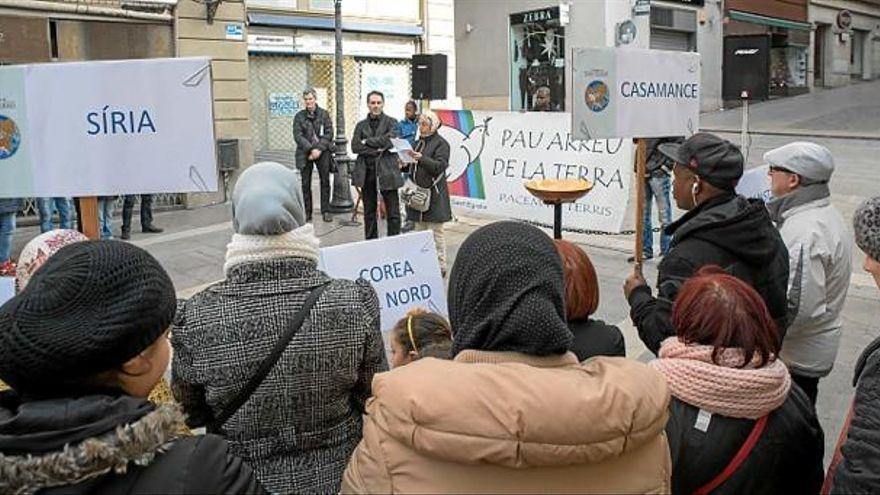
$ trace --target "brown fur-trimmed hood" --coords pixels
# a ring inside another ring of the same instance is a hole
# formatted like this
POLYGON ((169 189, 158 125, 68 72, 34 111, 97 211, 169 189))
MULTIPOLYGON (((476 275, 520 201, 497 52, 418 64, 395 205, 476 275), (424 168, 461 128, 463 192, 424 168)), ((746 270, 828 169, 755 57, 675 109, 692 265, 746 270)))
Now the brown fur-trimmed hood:
POLYGON ((183 413, 177 404, 163 404, 133 422, 118 425, 111 431, 86 439, 74 444, 67 444, 61 449, 38 454, 6 455, 0 452, 0 493, 31 494, 43 489, 54 487, 72 485, 104 475, 110 472, 125 473, 130 463, 140 466, 146 466, 153 462, 157 454, 165 452, 173 441, 182 436, 185 426, 183 413))

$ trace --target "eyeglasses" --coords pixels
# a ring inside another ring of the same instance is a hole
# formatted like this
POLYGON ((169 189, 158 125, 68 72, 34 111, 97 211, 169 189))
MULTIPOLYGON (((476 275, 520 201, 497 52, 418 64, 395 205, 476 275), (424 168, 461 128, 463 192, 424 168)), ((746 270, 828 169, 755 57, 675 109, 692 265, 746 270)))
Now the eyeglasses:
POLYGON ((771 174, 777 172, 781 172, 790 174, 794 174, 795 173, 791 171, 782 167, 774 166, 770 165, 768 169, 768 174, 771 174))

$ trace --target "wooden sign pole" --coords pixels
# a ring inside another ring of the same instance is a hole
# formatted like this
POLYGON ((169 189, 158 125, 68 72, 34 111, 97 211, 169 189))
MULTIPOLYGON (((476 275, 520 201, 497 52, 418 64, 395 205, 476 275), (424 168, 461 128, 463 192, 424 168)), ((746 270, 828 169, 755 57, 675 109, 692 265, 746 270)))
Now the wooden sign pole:
POLYGON ((643 255, 644 237, 644 216, 645 208, 650 206, 645 204, 645 182, 646 160, 646 143, 645 139, 640 138, 636 140, 636 198, 637 206, 636 211, 635 234, 636 238, 634 255, 635 263, 634 269, 639 273, 641 272, 644 259, 643 255))
POLYGON ((90 239, 95 240, 100 240, 100 229, 98 211, 97 197, 82 197, 78 199, 80 206, 82 233, 90 239))

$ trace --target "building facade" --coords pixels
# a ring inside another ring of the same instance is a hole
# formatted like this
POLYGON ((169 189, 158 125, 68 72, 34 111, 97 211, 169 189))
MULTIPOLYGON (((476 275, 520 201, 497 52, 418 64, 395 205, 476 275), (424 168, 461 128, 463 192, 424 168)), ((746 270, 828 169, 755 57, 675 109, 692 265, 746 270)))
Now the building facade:
POLYGON ((809 19, 813 26, 813 47, 810 68, 811 84, 817 87, 836 87, 849 84, 854 80, 870 80, 880 78, 880 0, 847 1, 835 0, 812 0, 808 8, 809 19))
MULTIPOLYGON (((334 5, 333 0, 247 0, 250 109, 254 147, 258 159, 271 159, 287 163, 292 161, 295 146, 292 134, 292 118, 302 107, 302 91, 309 87, 317 91, 319 105, 329 110, 335 122, 334 5)), ((381 90, 386 96, 386 114, 402 119, 405 104, 411 97, 411 57, 417 53, 446 53, 449 59, 451 79, 447 82, 449 95, 455 95, 454 66, 454 46, 451 35, 453 12, 451 0, 403 0, 392 2, 380 0, 344 0, 343 5, 343 51, 345 131, 350 136, 356 122, 367 114, 366 95, 371 90, 381 90)), ((455 106, 457 102, 452 98, 448 101, 432 102, 437 107, 455 106)))
POLYGON ((475 0, 455 0, 455 34, 457 61, 457 92, 465 108, 492 110, 530 110, 536 89, 546 85, 550 90, 553 110, 570 111, 571 83, 568 79, 570 50, 574 47, 607 46, 623 46, 699 52, 702 56, 703 93, 701 103, 703 110, 715 110, 721 106, 721 59, 722 17, 721 0, 620 1, 616 0, 574 0, 563 2, 540 0, 511 0, 503 2, 490 2, 475 0))

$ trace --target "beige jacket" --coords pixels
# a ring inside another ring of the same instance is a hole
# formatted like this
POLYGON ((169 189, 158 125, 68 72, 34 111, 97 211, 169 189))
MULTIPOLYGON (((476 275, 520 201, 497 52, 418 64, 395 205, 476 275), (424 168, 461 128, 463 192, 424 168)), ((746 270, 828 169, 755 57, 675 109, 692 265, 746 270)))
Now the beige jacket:
POLYGON ((670 493, 671 462, 664 430, 667 420, 669 393, 662 375, 642 364, 622 358, 595 358, 579 364, 574 354, 544 357, 466 350, 450 361, 428 358, 374 377, 372 398, 368 403, 362 440, 355 451, 344 474, 341 493, 670 493))

